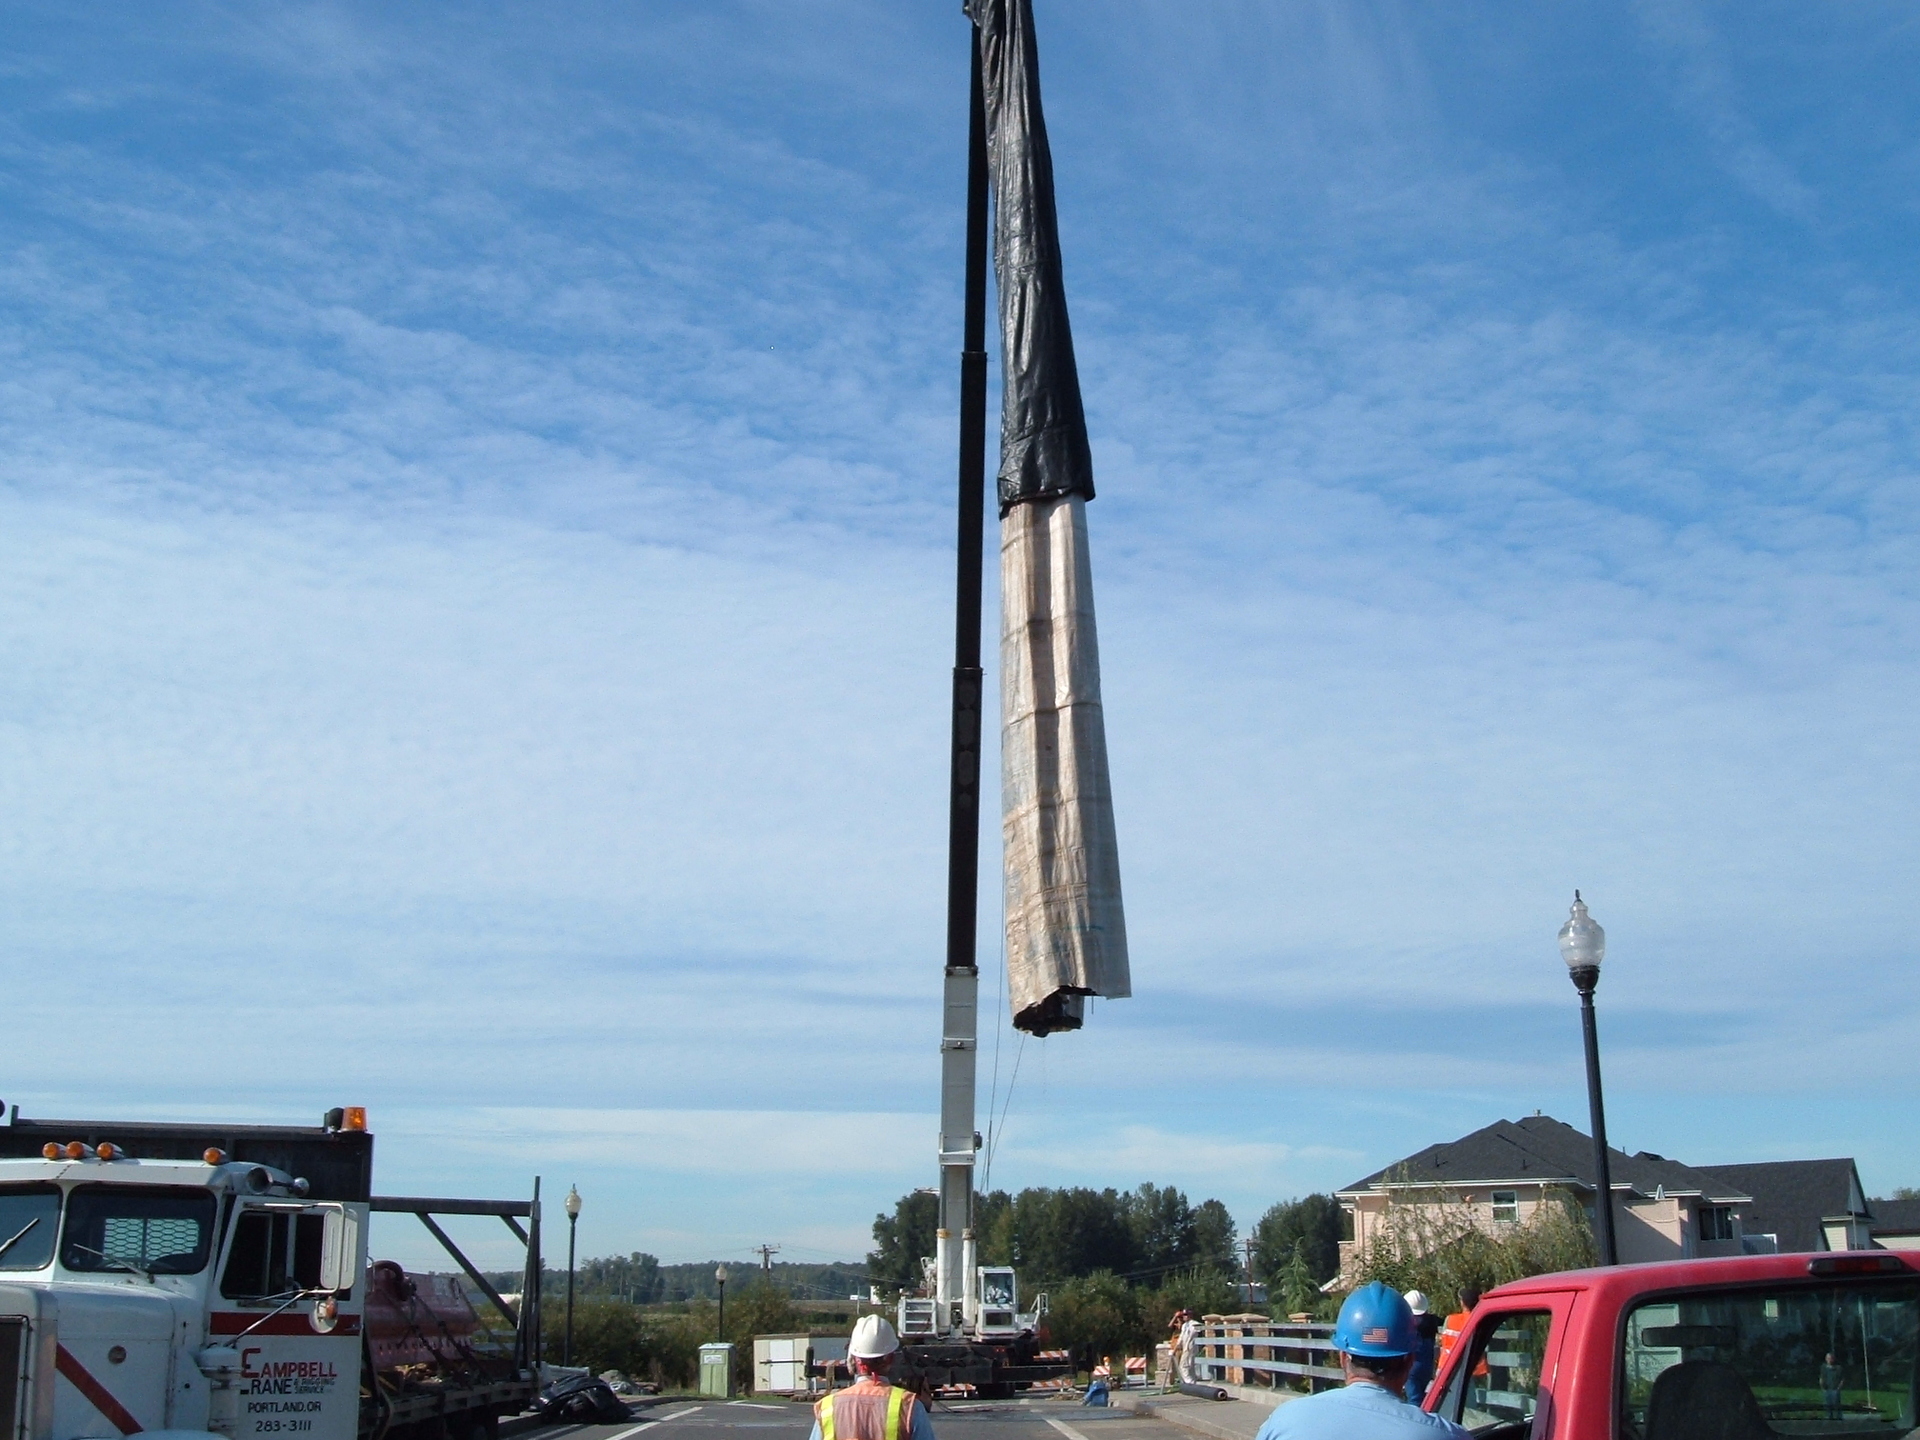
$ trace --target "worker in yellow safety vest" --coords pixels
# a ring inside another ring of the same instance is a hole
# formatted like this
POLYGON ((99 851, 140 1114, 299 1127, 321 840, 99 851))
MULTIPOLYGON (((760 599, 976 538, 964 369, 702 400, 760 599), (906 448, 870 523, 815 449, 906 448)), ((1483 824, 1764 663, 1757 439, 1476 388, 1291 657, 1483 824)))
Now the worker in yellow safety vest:
POLYGON ((869 1315, 857 1322, 849 1342, 848 1359, 857 1377, 850 1387, 829 1393, 817 1403, 811 1440, 934 1440, 934 1432, 925 1406, 912 1392, 889 1383, 887 1377, 899 1352, 899 1340, 893 1327, 883 1316, 869 1315))

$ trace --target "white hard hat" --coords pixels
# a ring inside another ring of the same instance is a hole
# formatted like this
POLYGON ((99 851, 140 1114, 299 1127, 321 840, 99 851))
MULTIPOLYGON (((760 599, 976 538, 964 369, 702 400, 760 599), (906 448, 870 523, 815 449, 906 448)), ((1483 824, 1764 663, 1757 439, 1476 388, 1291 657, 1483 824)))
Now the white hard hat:
POLYGON ((1416 1290, 1411 1290, 1405 1293, 1404 1298, 1414 1316, 1422 1316, 1428 1313, 1429 1309, 1428 1299, 1423 1292, 1416 1290))
POLYGON ((894 1353, 900 1346, 895 1329, 883 1316, 869 1315, 860 1319, 853 1329, 849 1344, 849 1355, 856 1358, 877 1359, 894 1353))

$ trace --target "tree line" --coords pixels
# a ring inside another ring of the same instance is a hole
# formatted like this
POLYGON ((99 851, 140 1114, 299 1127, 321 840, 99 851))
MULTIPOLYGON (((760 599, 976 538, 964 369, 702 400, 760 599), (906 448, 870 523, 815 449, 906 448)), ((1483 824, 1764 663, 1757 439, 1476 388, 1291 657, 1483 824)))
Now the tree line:
MULTIPOLYGON (((1131 1284, 1153 1286, 1162 1278, 1184 1272, 1211 1271, 1244 1280, 1247 1262, 1232 1214, 1217 1198, 1192 1204, 1180 1189, 1148 1183, 1131 1190, 1038 1187, 1012 1194, 997 1190, 975 1196, 975 1228, 981 1263, 1015 1265, 1027 1289, 1105 1273, 1131 1284)), ((1253 1280, 1270 1285, 1293 1267, 1317 1286, 1337 1272, 1343 1216, 1331 1195, 1313 1194, 1271 1205, 1251 1231, 1253 1280)), ((918 1192, 900 1197, 891 1213, 874 1217, 875 1248, 867 1257, 867 1273, 885 1295, 922 1284, 921 1259, 934 1253, 938 1197, 918 1192)))
MULTIPOLYGON (((576 1299, 605 1298, 645 1306, 718 1298, 716 1271, 722 1262, 711 1261, 664 1264, 647 1251, 582 1259, 573 1274, 576 1299)), ((852 1262, 817 1264, 776 1262, 766 1271, 755 1261, 729 1261, 729 1296, 737 1296, 748 1287, 767 1283, 799 1299, 843 1299, 852 1294, 865 1294, 869 1284, 865 1267, 852 1262)), ((567 1272, 549 1267, 543 1271, 543 1292, 549 1299, 566 1294, 567 1272)), ((519 1272, 499 1272, 487 1278, 504 1292, 518 1290, 523 1282, 519 1272)))
MULTIPOLYGON (((663 1264, 645 1251, 623 1256, 596 1257, 582 1261, 576 1273, 576 1294, 625 1299, 634 1304, 657 1304, 717 1298, 719 1286, 715 1273, 722 1262, 710 1261, 663 1264)), ((775 1262, 766 1267, 754 1262, 728 1261, 730 1293, 737 1294, 750 1285, 769 1284, 800 1299, 843 1299, 852 1294, 866 1294, 869 1282, 865 1267, 856 1263, 801 1263, 775 1262)))
MULTIPOLYGON (((1012 1264, 1018 1269, 1023 1306, 1040 1290, 1047 1290, 1051 1309, 1044 1326, 1050 1343, 1073 1351, 1083 1369, 1103 1357, 1151 1353, 1155 1343, 1167 1339, 1169 1318, 1183 1307, 1197 1314, 1243 1312, 1250 1308, 1247 1279, 1267 1287, 1268 1298, 1258 1309, 1275 1316, 1305 1312, 1321 1317, 1331 1304, 1318 1287, 1338 1272, 1343 1213, 1332 1195, 1314 1194, 1278 1202, 1266 1211, 1250 1232, 1252 1276, 1233 1216, 1217 1198, 1193 1204, 1178 1188, 1144 1183, 1131 1190, 1045 1187, 975 1195, 975 1224, 981 1264, 1012 1264)), ((867 1269, 884 1296, 922 1284, 921 1258, 933 1255, 938 1197, 916 1193, 900 1197, 891 1214, 876 1215, 867 1269)))
MULTIPOLYGON (((1217 1198, 1193 1203, 1178 1188, 1144 1183, 1130 1190, 1038 1187, 975 1196, 981 1263, 1016 1265, 1025 1304, 1041 1289, 1049 1291, 1048 1340, 1075 1352, 1084 1367, 1105 1356, 1150 1353, 1176 1309, 1230 1314, 1247 1309, 1246 1250, 1231 1213, 1217 1198)), ((575 1270, 574 1361, 598 1372, 611 1369, 673 1387, 692 1385, 697 1376, 698 1346, 719 1336, 714 1261, 665 1265, 648 1252, 585 1258, 575 1270)), ((876 1215, 867 1264, 774 1264, 769 1274, 750 1262, 728 1262, 726 1329, 743 1382, 750 1372, 752 1336, 845 1325, 806 1314, 808 1298, 842 1298, 875 1284, 885 1298, 921 1285, 921 1257, 934 1254, 936 1197, 916 1193, 900 1197, 891 1214, 876 1215)), ((1315 1194, 1274 1204, 1251 1229, 1253 1279, 1270 1290, 1263 1308, 1276 1316, 1326 1308, 1317 1286, 1338 1271, 1341 1210, 1331 1195, 1315 1194)), ((559 1360, 567 1272, 549 1269, 544 1275, 548 1359, 559 1360)), ((518 1273, 489 1277, 504 1292, 520 1288, 518 1273)))

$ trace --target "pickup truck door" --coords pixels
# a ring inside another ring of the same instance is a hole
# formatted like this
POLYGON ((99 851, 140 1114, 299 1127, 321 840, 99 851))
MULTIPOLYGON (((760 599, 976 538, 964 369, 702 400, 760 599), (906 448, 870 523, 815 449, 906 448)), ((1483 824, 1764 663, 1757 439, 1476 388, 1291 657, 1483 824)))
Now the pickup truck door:
POLYGON ((1452 1349, 1446 1371, 1436 1380, 1429 1409, 1494 1440, 1563 1440, 1574 1433, 1554 1402, 1560 1385, 1559 1365, 1579 1291, 1534 1292, 1482 1304, 1473 1314, 1467 1334, 1452 1349))

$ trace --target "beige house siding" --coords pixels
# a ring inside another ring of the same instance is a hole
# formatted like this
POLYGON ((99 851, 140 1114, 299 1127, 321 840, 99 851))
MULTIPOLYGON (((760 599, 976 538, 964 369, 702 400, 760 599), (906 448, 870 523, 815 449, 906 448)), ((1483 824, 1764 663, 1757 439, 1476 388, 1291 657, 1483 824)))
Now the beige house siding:
MULTIPOLYGON (((1617 1249, 1623 1264, 1717 1255, 1739 1255, 1742 1251, 1737 1217, 1733 1240, 1709 1242, 1699 1241, 1695 1196, 1640 1196, 1618 1188, 1614 1193, 1617 1249)), ((1497 1235, 1528 1223, 1552 1191, 1564 1191, 1564 1186, 1518 1182, 1511 1184, 1475 1184, 1450 1191, 1447 1200, 1432 1203, 1450 1216, 1465 1213, 1478 1229, 1497 1235), (1513 1191, 1516 1200, 1514 1220, 1495 1220, 1492 1196, 1495 1191, 1513 1191)), ((1343 1275, 1385 1225, 1392 1192, 1375 1191, 1341 1196, 1353 1219, 1354 1240, 1341 1242, 1340 1256, 1343 1275)), ((1408 1192, 1401 1192, 1400 1207, 1414 1202, 1408 1192)))
MULTIPOLYGON (((1493 1235, 1509 1232, 1531 1221, 1550 1191, 1563 1191, 1566 1187, 1536 1182, 1515 1182, 1449 1187, 1446 1200, 1434 1203, 1436 1209, 1444 1209, 1449 1220, 1458 1215, 1468 1215, 1475 1227, 1493 1235), (1515 1198, 1514 1219, 1496 1219, 1493 1195, 1497 1192, 1512 1192, 1515 1198)), ((1341 1273, 1347 1272, 1351 1262, 1373 1242, 1385 1224, 1390 1204, 1403 1208, 1411 1202, 1409 1192, 1402 1191, 1396 1201, 1393 1192, 1381 1190, 1340 1196, 1343 1205, 1351 1216, 1354 1239, 1340 1242, 1341 1273)))

